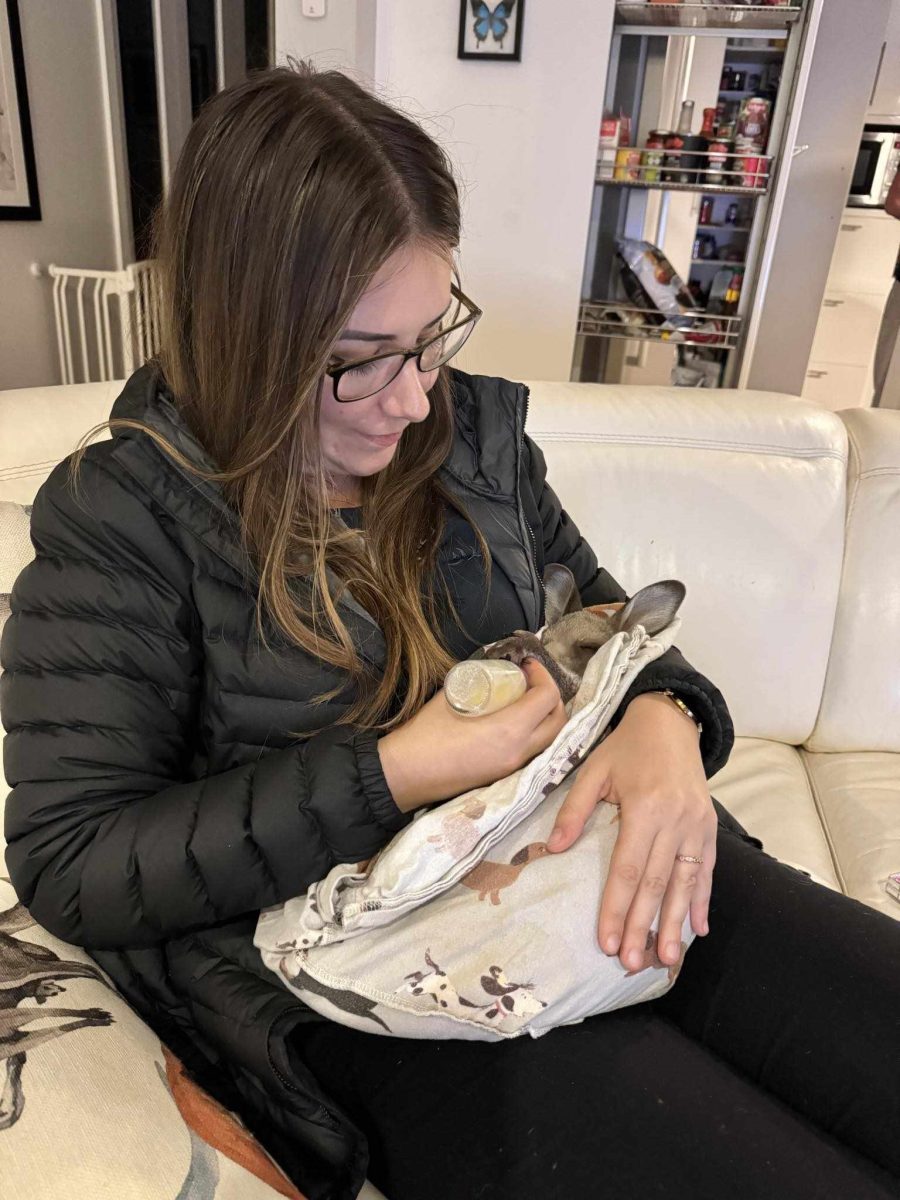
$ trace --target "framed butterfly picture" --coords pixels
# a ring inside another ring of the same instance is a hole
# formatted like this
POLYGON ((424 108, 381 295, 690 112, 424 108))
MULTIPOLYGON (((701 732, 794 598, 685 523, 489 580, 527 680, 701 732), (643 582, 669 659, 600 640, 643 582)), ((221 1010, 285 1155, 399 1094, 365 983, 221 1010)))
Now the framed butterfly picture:
POLYGON ((496 61, 521 61, 521 48, 524 0, 461 0, 458 51, 458 59, 480 59, 496 61))

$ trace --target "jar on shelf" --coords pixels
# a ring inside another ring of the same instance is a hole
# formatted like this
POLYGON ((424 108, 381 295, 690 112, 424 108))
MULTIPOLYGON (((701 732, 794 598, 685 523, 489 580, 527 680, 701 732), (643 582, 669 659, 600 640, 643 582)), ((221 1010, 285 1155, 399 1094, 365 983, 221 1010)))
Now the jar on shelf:
POLYGON ((732 151, 732 143, 719 136, 709 144, 708 153, 708 166, 706 180, 710 185, 721 186, 726 182, 724 173, 732 151))
POLYGON ((671 135, 671 131, 663 130, 651 130, 648 136, 646 148, 641 155, 641 173, 642 181, 646 183, 655 183, 660 180, 661 170, 665 157, 664 151, 667 138, 671 135))

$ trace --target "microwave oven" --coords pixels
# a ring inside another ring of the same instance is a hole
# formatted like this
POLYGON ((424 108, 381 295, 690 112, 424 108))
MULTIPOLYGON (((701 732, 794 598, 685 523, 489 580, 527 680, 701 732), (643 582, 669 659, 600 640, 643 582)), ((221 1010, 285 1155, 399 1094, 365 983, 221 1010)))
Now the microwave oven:
POLYGON ((900 165, 900 125, 891 127, 868 125, 864 129, 858 151, 847 202, 849 206, 883 208, 891 185, 900 165))

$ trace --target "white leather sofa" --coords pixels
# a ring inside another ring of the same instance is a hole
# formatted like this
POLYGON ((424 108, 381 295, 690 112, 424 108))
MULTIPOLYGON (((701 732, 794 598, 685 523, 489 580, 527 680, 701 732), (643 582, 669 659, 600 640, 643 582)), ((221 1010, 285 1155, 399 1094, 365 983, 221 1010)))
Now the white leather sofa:
MULTIPOLYGON (((688 585, 679 645, 689 659, 720 686, 732 711, 738 739, 729 763, 710 783, 711 792, 776 856, 835 888, 900 919, 900 904, 883 890, 889 872, 900 870, 900 411, 850 409, 836 414, 784 395, 534 382, 527 428, 547 453, 550 480, 603 563, 629 592, 656 579, 678 577, 688 585)), ((57 1103, 66 1126, 67 1154, 59 1157, 60 1126, 48 1121, 18 1121, 32 1163, 41 1163, 18 1180, 6 1161, 13 1129, 0 1139, 0 1173, 20 1198, 71 1190, 71 1159, 80 1153, 82 1177, 96 1172, 113 1194, 156 1197, 126 1149, 131 1137, 156 1181, 168 1170, 174 1187, 193 1170, 200 1140, 169 1076, 169 1091, 192 1134, 176 1125, 159 1134, 160 1148, 150 1153, 146 1102, 128 1094, 140 1117, 133 1134, 124 1128, 120 1103, 114 1140, 70 1132, 72 1110, 89 1111, 94 1068, 84 1071, 84 1054, 101 1064, 120 1056, 129 1066, 115 1076, 117 1088, 159 1087, 161 1050, 140 1021, 91 978, 67 980, 67 1004, 101 1005, 115 1015, 116 1029, 93 1027, 54 1042, 29 1059, 26 1089, 31 1105, 57 1103), (74 1074, 71 1103, 65 1103, 66 1069, 74 1074)), ((0 594, 6 591, 33 551, 21 515, 3 501, 29 504, 47 474, 90 426, 107 418, 121 384, 105 383, 0 392, 0 594)), ((278 1195, 252 1168, 217 1150, 219 1172, 244 1172, 231 1183, 243 1200, 278 1195)), ((20 920, 14 928, 63 959, 88 962, 81 953, 20 920)), ((0 894, 0 943, 4 913, 15 898, 0 894)))

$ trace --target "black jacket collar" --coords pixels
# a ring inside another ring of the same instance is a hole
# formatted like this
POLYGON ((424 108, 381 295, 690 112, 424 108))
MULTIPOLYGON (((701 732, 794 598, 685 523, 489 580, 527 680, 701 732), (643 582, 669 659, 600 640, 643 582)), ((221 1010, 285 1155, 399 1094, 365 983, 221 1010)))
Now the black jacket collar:
MULTIPOLYGON (((511 438, 521 444, 525 413, 525 386, 501 378, 471 375, 455 370, 451 372, 456 419, 456 435, 449 455, 441 469, 441 477, 454 491, 514 500, 518 495, 517 456, 508 453, 511 438)), ((148 488, 155 500, 177 519, 191 528, 216 552, 244 572, 250 569, 235 543, 236 518, 218 483, 202 480, 180 466, 141 432, 127 428, 112 431, 117 444, 114 456, 148 488)), ((156 365, 148 362, 131 376, 111 409, 111 418, 137 420, 162 434, 189 461, 210 472, 218 468, 189 427, 156 365)))

